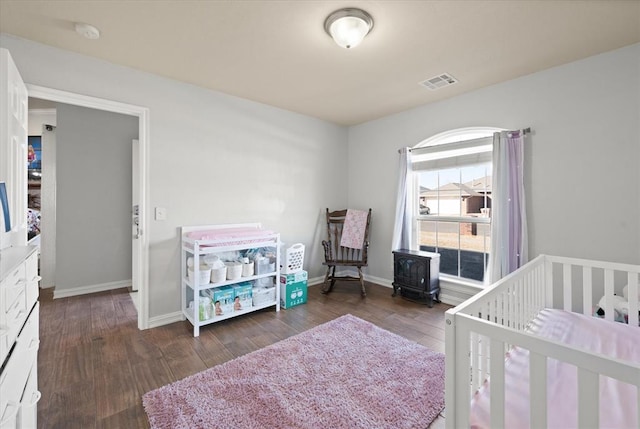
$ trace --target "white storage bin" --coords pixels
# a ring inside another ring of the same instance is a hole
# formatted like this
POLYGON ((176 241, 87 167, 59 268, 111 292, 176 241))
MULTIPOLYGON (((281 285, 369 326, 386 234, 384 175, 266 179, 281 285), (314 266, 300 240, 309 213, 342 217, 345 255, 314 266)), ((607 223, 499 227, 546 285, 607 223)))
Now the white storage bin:
POLYGON ((275 281, 274 277, 264 277, 256 280, 255 279, 255 283, 256 287, 266 288, 271 287, 275 285, 275 281))
POLYGON ((286 249, 282 258, 281 273, 285 274, 289 274, 298 272, 303 270, 304 251, 305 247, 302 243, 297 243, 286 249))
MULTIPOLYGON (((199 277, 198 279, 200 285, 209 283, 211 275, 211 269, 206 268, 208 269, 201 268, 198 272, 199 277)), ((188 277, 190 282, 194 284, 194 272, 191 268, 188 271, 188 277)))
POLYGON ((225 263, 227 270, 227 280, 236 280, 240 278, 242 274, 242 264, 239 262, 227 262, 225 263))
POLYGON ((221 266, 223 267, 216 268, 212 268, 211 273, 211 283, 218 283, 222 282, 226 279, 227 269, 226 265, 221 266))
POLYGON ((254 274, 254 263, 255 262, 251 261, 250 262, 246 262, 242 263, 242 277, 246 277, 253 276, 254 274))
POLYGON ((272 303, 275 301, 276 294, 276 290, 275 286, 268 288, 253 288, 252 293, 253 305, 256 306, 272 303))

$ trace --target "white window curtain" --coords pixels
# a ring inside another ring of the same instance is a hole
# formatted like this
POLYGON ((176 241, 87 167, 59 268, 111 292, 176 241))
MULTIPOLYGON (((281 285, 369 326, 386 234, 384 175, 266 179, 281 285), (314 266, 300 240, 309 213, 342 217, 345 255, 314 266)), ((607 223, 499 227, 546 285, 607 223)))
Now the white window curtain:
POLYGON ((528 241, 523 172, 524 168, 524 131, 505 131, 494 133, 493 146, 492 211, 491 245, 488 283, 493 283, 525 264, 528 260, 528 241))
POLYGON ((411 155, 411 149, 407 147, 400 150, 399 161, 398 186, 394 229, 392 240, 392 250, 403 249, 410 249, 412 241, 411 232, 412 234, 412 216, 414 212, 413 203, 413 175, 411 155))

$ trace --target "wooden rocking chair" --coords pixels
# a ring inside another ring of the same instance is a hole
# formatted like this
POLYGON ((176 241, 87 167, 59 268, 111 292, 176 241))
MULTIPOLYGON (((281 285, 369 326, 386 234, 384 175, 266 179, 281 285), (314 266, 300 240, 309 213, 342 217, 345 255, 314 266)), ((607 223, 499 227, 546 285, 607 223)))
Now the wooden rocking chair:
POLYGON ((342 234, 347 214, 347 210, 330 211, 327 207, 326 211, 327 231, 327 240, 323 240, 322 244, 324 248, 325 261, 323 265, 327 266, 327 271, 324 282, 322 293, 326 294, 332 291, 334 285, 336 280, 359 281, 361 286, 361 296, 365 297, 366 293, 362 271, 362 267, 367 267, 367 254, 369 243, 369 233, 371 217, 371 209, 368 210, 363 244, 361 249, 357 249, 341 246, 342 234), (358 277, 348 276, 335 276, 336 267, 355 267, 358 271, 358 277))

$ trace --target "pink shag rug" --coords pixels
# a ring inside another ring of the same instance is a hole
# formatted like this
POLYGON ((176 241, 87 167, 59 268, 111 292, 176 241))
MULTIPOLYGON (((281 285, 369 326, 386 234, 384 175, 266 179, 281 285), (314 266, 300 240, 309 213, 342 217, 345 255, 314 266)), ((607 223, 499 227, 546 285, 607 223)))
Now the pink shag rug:
POLYGON ((152 428, 226 428, 302 428, 306 429, 329 428, 394 428, 427 428, 444 407, 444 355, 422 346, 351 315, 346 315, 304 332, 147 393, 142 398, 152 428))

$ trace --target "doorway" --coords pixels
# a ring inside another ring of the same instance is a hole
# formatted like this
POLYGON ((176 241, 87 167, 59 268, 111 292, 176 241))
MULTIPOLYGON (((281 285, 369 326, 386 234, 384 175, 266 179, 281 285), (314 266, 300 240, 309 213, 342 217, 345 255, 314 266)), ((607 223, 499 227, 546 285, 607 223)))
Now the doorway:
POLYGON ((136 175, 133 181, 136 185, 134 192, 137 196, 139 202, 138 207, 137 225, 139 232, 136 237, 132 237, 132 282, 136 283, 138 299, 138 329, 144 329, 148 328, 148 241, 146 233, 147 218, 148 178, 148 135, 149 112, 147 108, 52 89, 33 85, 27 84, 28 93, 30 97, 82 107, 86 107, 94 109, 137 117, 138 121, 138 135, 137 154, 134 158, 136 165, 132 165, 132 173, 136 175))

